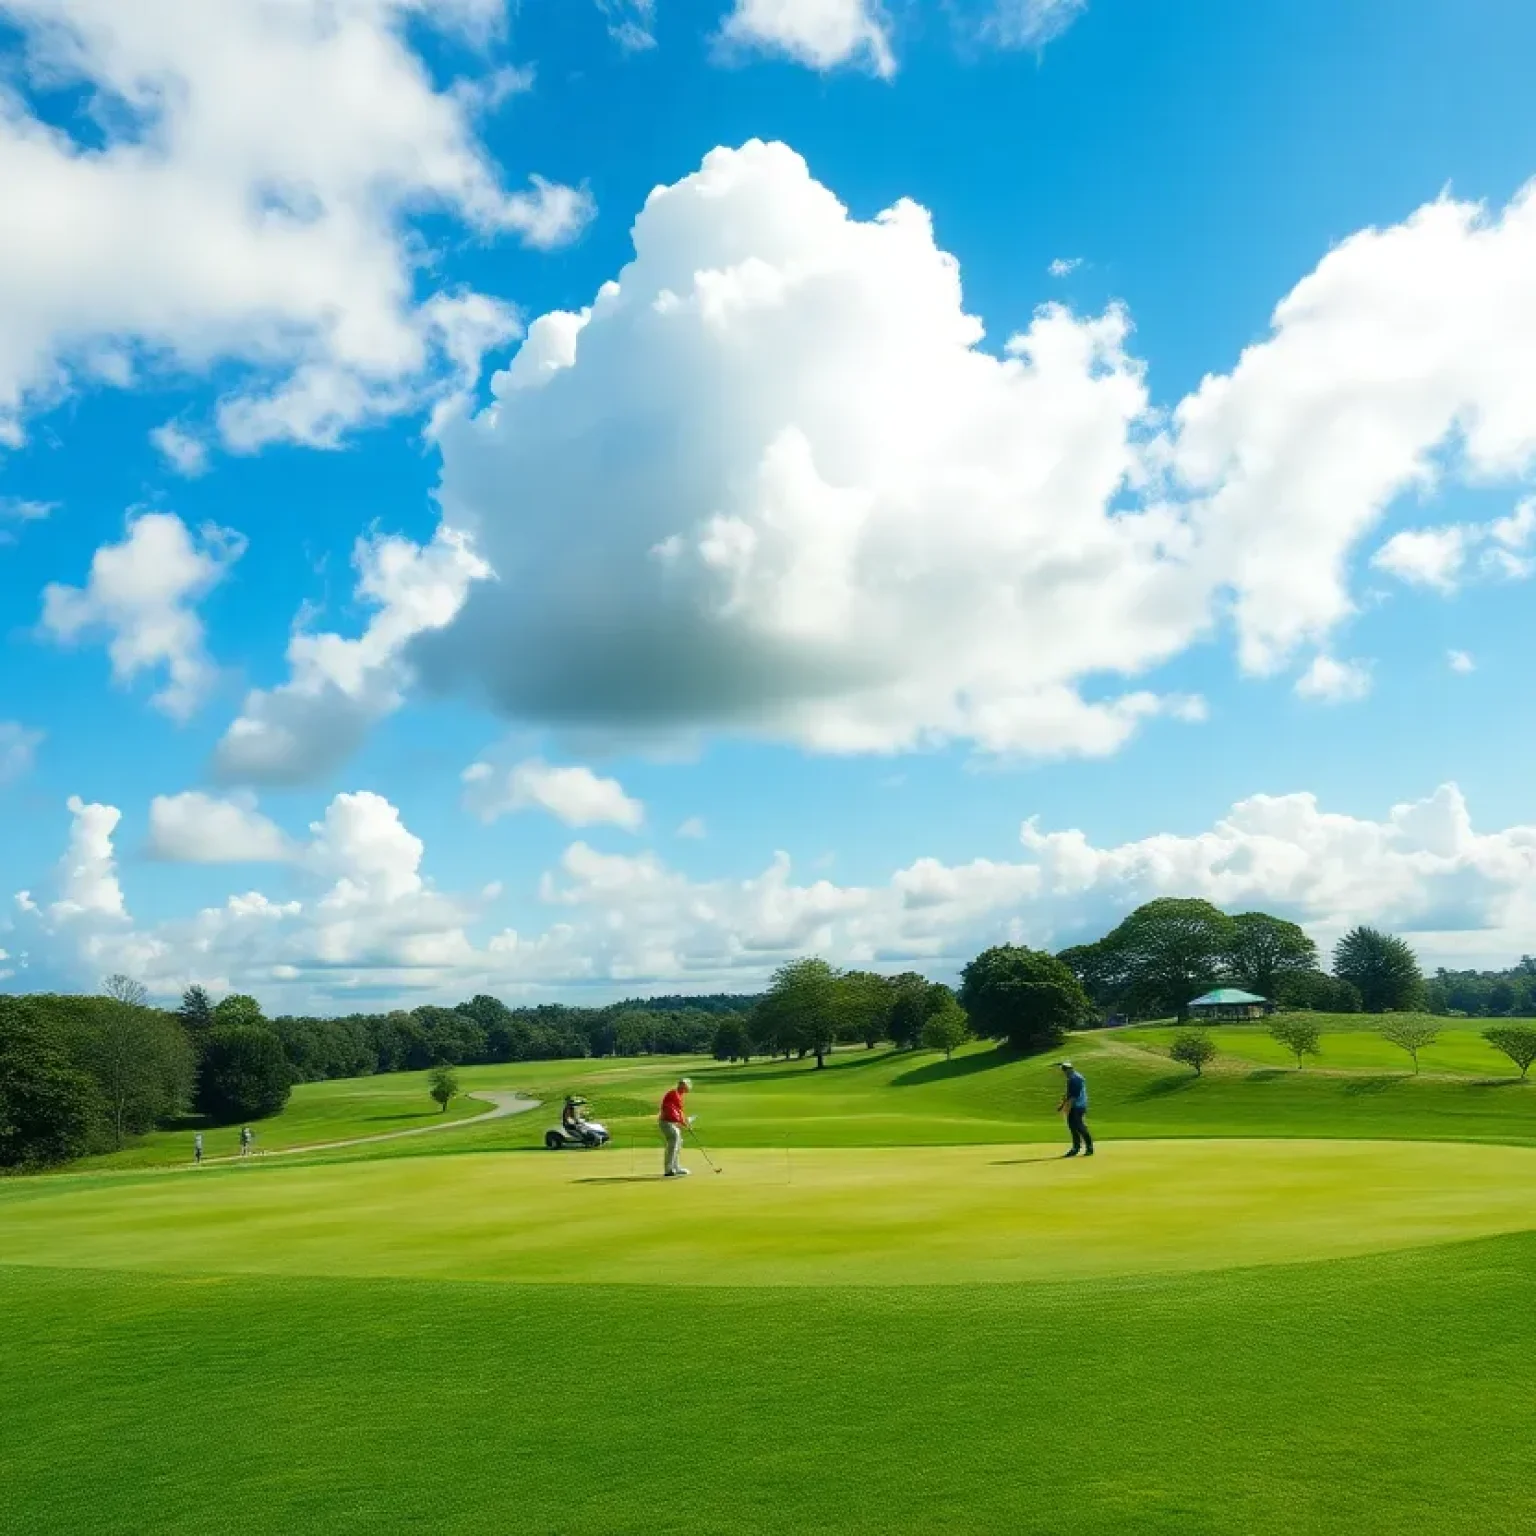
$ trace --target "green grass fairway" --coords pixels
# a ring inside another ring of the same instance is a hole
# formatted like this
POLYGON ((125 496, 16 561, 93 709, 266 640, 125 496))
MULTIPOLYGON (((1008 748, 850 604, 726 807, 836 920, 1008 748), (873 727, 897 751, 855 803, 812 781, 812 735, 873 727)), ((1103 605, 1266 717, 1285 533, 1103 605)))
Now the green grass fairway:
MULTIPOLYGON (((280 1115, 255 1123, 258 1150, 275 1151, 394 1132, 485 1114, 492 1106, 479 1100, 462 1097, 451 1102, 445 1114, 429 1097, 425 1071, 295 1085, 288 1106, 280 1115)), ((74 1163, 71 1170, 163 1166, 191 1163, 195 1123, 183 1129, 156 1131, 120 1151, 74 1163)), ((235 1157, 239 1151, 239 1125, 204 1128, 205 1158, 235 1157)))
POLYGON ((743 1285, 970 1284, 1236 1267, 1366 1253, 1536 1227, 1536 1150, 1424 1143, 1215 1141, 1114 1144, 1093 1159, 1063 1160, 1058 1148, 1037 1146, 736 1151, 718 1178, 695 1156, 688 1182, 660 1180, 653 1151, 634 1175, 623 1154, 481 1156, 204 1172, 126 1189, 118 1180, 0 1207, 9 1262, 56 1266, 145 1267, 171 1271, 494 1280, 537 1283, 743 1285))
MULTIPOLYGON (((1323 1032, 1318 1056, 1308 1059, 1307 1070, 1412 1072, 1410 1056, 1380 1036, 1380 1021, 1365 1021, 1358 1015, 1320 1016, 1323 1032)), ((1504 1078, 1515 1072, 1509 1061, 1482 1038, 1482 1029, 1498 1021, 1486 1020, 1476 1022, 1423 1019, 1440 1031, 1437 1043, 1421 1050, 1419 1063, 1421 1072, 1468 1074, 1504 1078)), ((1294 1067, 1296 1059, 1260 1025, 1221 1025, 1211 1027, 1210 1034, 1222 1055, 1253 1064, 1294 1067)), ((1115 1031, 1116 1038, 1166 1051, 1176 1031, 1172 1026, 1115 1031)))
MULTIPOLYGON (((539 1063, 465 1070, 465 1085, 541 1097, 544 1110, 429 1136, 192 1171, 179 1142, 148 1142, 89 1171, 0 1183, 0 1510, 27 1536, 186 1536, 233 1526, 243 1536, 485 1536, 926 1536, 953 1531, 1085 1536, 1483 1536, 1532 1530, 1527 1446, 1536 1440, 1536 1086, 1480 1075, 1289 1071, 1234 1061, 1202 1080, 1116 1035, 1071 1042, 1089 1077, 1100 1156, 1064 1162, 1051 1063, 973 1047, 955 1057, 840 1051, 829 1064, 688 1065, 701 1124, 726 1171, 715 1177, 691 1147, 689 1181, 661 1181, 654 1106, 677 1061, 539 1063), (537 1144, 562 1092, 588 1095, 619 1141, 598 1153, 545 1153, 537 1144)), ((262 1131, 266 1145, 297 1145, 422 1122, 418 1080, 313 1084, 262 1131)))

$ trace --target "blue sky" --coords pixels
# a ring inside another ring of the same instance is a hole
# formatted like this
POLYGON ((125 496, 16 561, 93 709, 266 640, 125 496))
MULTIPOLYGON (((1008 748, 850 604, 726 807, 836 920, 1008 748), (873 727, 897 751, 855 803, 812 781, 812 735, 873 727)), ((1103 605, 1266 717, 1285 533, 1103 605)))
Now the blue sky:
POLYGON ((345 1008, 351 999, 748 988, 795 952, 948 976, 986 942, 1072 943, 1153 894, 1192 894, 1294 914, 1325 944, 1355 920, 1395 926, 1433 963, 1508 964, 1536 918, 1530 583, 1536 549, 1536 220, 1531 8, 1351 0, 1269 7, 1046 0, 581 3, 577 0, 238 1, 199 29, 181 0, 123 9, 99 0, 0 0, 0 174, 18 193, 0 265, 0 850, 0 986, 86 986, 120 968, 169 995, 191 980, 256 992, 274 1008, 345 1008))

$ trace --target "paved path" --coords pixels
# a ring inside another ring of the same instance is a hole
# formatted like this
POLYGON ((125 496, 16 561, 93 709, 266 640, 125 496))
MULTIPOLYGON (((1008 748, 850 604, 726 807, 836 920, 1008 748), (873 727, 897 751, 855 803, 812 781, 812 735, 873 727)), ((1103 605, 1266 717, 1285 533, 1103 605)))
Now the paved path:
MULTIPOLYGON (((530 1111, 539 1107, 542 1101, 526 1098, 514 1092, 484 1090, 468 1093, 467 1097, 491 1103, 494 1107, 482 1114, 453 1120, 439 1120, 429 1125, 360 1137, 274 1149, 269 1152, 259 1147, 253 1155, 259 1158, 301 1154, 382 1142, 462 1128, 530 1111)), ((238 1153, 225 1156, 204 1158, 203 1165, 243 1161, 238 1153)))

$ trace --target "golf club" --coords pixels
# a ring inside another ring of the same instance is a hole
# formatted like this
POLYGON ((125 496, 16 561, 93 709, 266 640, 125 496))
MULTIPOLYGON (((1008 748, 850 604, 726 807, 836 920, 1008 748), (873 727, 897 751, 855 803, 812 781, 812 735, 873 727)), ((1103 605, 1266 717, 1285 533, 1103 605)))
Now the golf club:
POLYGON ((713 1161, 693 1125, 689 1123, 687 1127, 706 1162, 716 1174, 723 1173, 723 1169, 713 1161))

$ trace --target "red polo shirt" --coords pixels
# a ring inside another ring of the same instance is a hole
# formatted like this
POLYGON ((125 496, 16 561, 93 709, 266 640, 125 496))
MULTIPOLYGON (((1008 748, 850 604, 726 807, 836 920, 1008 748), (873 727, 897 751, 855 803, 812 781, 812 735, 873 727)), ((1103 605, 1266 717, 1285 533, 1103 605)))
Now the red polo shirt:
POLYGON ((682 1126, 686 1124, 683 1094, 679 1089, 673 1088, 666 1093, 661 1103, 661 1120, 682 1126))

